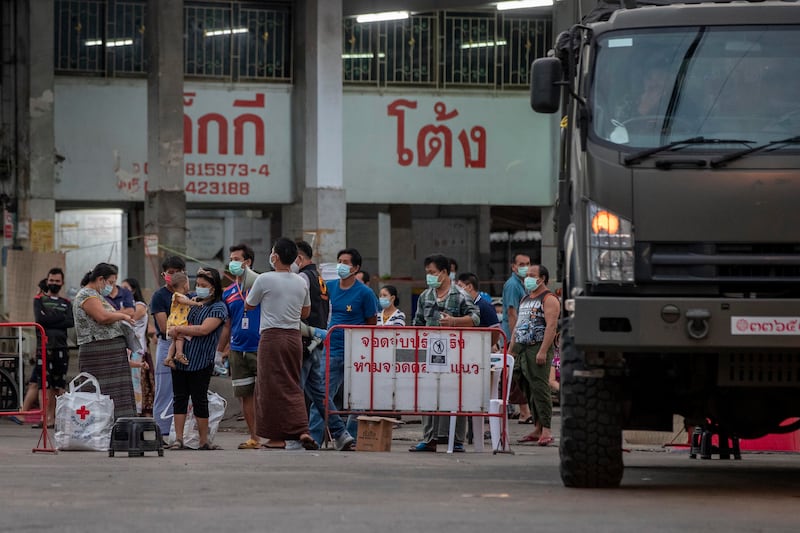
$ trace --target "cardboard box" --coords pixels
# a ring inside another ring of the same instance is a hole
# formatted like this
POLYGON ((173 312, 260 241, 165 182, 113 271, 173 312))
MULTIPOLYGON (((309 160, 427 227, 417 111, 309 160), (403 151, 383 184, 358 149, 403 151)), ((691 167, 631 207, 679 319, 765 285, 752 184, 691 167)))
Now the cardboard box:
POLYGON ((356 447, 356 451, 385 452, 391 451, 392 432, 394 427, 399 421, 393 418, 373 416, 358 416, 358 431, 356 447))

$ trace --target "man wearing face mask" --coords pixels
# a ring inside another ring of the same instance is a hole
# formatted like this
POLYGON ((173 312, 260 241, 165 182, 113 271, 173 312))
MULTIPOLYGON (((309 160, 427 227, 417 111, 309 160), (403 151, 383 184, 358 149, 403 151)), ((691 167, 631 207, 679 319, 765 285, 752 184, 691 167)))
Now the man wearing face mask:
POLYGON ((519 317, 514 331, 510 350, 516 357, 514 372, 533 412, 536 426, 533 432, 522 438, 519 442, 537 442, 541 446, 547 446, 554 441, 551 433, 552 399, 549 382, 550 370, 554 355, 554 341, 556 337, 560 306, 559 300, 547 287, 550 272, 542 265, 532 265, 524 282, 527 294, 519 304, 519 317))
MULTIPOLYGON (((375 325, 380 307, 376 296, 370 288, 356 279, 355 275, 361 268, 362 258, 357 249, 349 248, 337 252, 337 272, 339 279, 327 282, 327 286, 331 307, 329 322, 329 327, 340 325, 375 325)), ((344 374, 344 330, 334 330, 330 335, 330 401, 334 400, 336 393, 343 384, 344 374)), ((324 413, 320 413, 316 406, 311 406, 309 426, 312 437, 318 442, 322 442, 324 427, 324 413)), ((357 417, 349 416, 346 427, 348 434, 357 435, 357 417)), ((320 370, 324 384, 327 361, 323 358, 320 370)))
MULTIPOLYGON (((48 398, 47 404, 46 423, 49 427, 53 427, 55 415, 55 398, 64 393, 69 363, 69 357, 67 349, 67 329, 74 327, 73 311, 70 301, 58 295, 62 288, 64 279, 64 271, 57 267, 49 270, 46 280, 47 292, 35 296, 33 305, 35 321, 44 327, 47 338, 47 382, 46 387, 48 398)), ((33 370, 22 408, 23 411, 31 410, 40 390, 46 389, 41 384, 42 365, 40 340, 37 331, 37 363, 33 370)))
POLYGON ((169 434, 172 416, 173 387, 171 369, 163 364, 167 357, 172 340, 166 336, 166 323, 170 310, 173 291, 170 287, 171 275, 180 272, 185 273, 186 265, 183 259, 177 256, 165 257, 162 263, 162 270, 161 277, 167 284, 154 292, 150 302, 150 312, 153 317, 158 341, 157 342, 156 358, 153 369, 155 382, 154 402, 153 411, 154 418, 165 438, 169 434), (165 409, 167 416, 162 419, 165 409))
POLYGON ((261 445, 255 429, 255 387, 257 376, 257 355, 259 339, 260 313, 260 305, 256 305, 252 311, 245 311, 245 300, 258 275, 251 269, 255 256, 253 249, 246 244, 242 243, 229 247, 229 257, 228 272, 234 276, 234 280, 223 293, 222 300, 228 311, 228 318, 225 323, 217 346, 216 363, 221 364, 225 347, 230 343, 230 352, 228 356, 234 396, 240 399, 242 411, 250 436, 248 440, 239 444, 238 449, 259 449, 261 445))
MULTIPOLYGON (((419 297, 413 323, 416 326, 467 327, 479 326, 480 321, 480 312, 468 294, 449 279, 449 259, 442 255, 433 255, 424 259, 427 288, 419 297)), ((408 450, 412 452, 436 452, 437 442, 449 434, 449 416, 423 416, 423 440, 408 450)), ((466 438, 466 417, 457 417, 453 451, 464 452, 464 442, 466 438)))
MULTIPOLYGON (((513 255, 511 266, 512 271, 511 275, 504 285, 502 296, 503 310, 501 324, 507 342, 511 343, 512 339, 511 335, 515 328, 517 320, 517 314, 519 303, 526 294, 523 282, 530 267, 531 260, 528 254, 518 252, 513 255)), ((518 405, 519 411, 518 416, 520 424, 533 424, 533 419, 527 404, 527 400, 516 381, 513 380, 509 400, 510 404, 518 405)))

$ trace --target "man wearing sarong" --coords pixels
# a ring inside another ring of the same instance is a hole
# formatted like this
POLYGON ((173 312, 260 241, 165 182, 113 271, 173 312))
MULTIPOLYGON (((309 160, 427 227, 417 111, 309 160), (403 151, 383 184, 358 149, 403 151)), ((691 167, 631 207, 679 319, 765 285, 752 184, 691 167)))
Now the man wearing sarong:
POLYGON ((282 237, 277 240, 272 248, 269 261, 273 271, 264 273, 258 276, 246 298, 245 310, 250 311, 260 305, 260 339, 258 347, 255 403, 256 435, 269 440, 263 446, 268 449, 318 449, 318 444, 308 433, 308 419, 301 379, 303 351, 300 329, 301 319, 308 317, 310 310, 310 299, 308 287, 299 276, 291 271, 291 266, 297 258, 297 246, 292 240, 282 237))

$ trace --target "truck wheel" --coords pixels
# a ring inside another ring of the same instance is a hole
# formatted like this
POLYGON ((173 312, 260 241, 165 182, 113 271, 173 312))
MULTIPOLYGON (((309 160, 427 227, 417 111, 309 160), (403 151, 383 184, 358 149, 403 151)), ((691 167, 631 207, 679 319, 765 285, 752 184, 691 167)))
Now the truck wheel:
POLYGON ((561 357, 561 412, 560 473, 564 486, 582 488, 598 488, 619 487, 623 473, 621 417, 621 397, 619 384, 602 377, 576 377, 574 372, 586 369, 582 353, 575 346, 567 319, 563 326, 561 357))

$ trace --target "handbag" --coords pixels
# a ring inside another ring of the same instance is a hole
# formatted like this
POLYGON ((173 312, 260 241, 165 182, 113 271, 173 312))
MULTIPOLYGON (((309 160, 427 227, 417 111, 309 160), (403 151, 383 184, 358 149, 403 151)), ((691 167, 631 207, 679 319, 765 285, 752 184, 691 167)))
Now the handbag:
POLYGON ((120 324, 122 332, 124 336, 127 348, 132 352, 142 353, 143 349, 133 326, 126 322, 122 321, 117 323, 120 324))
POLYGON ((82 372, 69 383, 69 390, 56 399, 55 420, 55 433, 54 438, 57 450, 108 451, 114 419, 114 403, 110 396, 101 394, 100 386, 97 380, 91 373, 82 372), (88 383, 92 384, 96 392, 85 392, 80 390, 88 383), (86 379, 78 384, 80 378, 86 379))
MULTIPOLYGON (((218 394, 209 390, 207 394, 209 406, 209 417, 208 442, 212 443, 225 412, 227 404, 226 400, 218 394)), ((193 412, 193 407, 190 398, 184 426, 183 443, 185 447, 193 449, 198 449, 200 444, 196 421, 193 412)), ((165 409, 161 418, 174 417, 170 426, 169 443, 171 444, 175 442, 175 429, 174 416, 167 413, 168 409, 165 409)))

